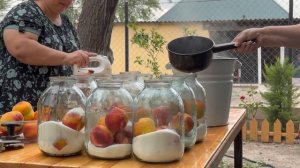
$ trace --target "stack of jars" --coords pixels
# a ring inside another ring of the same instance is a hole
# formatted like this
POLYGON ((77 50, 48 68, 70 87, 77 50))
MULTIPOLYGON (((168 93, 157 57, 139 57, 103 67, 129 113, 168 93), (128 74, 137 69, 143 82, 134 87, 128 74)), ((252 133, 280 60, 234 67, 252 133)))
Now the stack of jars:
MULTIPOLYGON (((82 92, 76 85, 76 79, 64 77, 51 78, 50 87, 44 92, 39 101, 38 108, 39 114, 39 134, 38 143, 41 150, 47 154, 57 156, 66 156, 80 153, 81 150, 84 146, 88 155, 96 158, 107 159, 121 159, 129 157, 133 154, 138 160, 149 162, 169 162, 180 160, 184 153, 184 149, 190 149, 195 144, 201 124, 205 122, 204 112, 205 94, 204 90, 193 75, 187 75, 161 76, 161 79, 154 79, 144 80, 142 77, 146 78, 146 75, 133 73, 121 73, 118 77, 98 79, 96 88, 89 95, 87 100, 82 92), (137 92, 130 92, 135 89, 137 92)), ((200 141, 205 136, 206 130, 206 126, 201 135, 200 141)))

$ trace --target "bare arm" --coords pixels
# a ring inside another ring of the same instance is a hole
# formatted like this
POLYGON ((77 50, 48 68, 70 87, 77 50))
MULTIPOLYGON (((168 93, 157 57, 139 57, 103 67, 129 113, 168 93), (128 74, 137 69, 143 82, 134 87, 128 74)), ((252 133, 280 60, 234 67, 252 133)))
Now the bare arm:
POLYGON ((87 65, 89 61, 89 53, 85 51, 79 50, 71 53, 67 53, 57 50, 48 47, 38 43, 38 36, 35 34, 29 32, 21 33, 17 30, 13 29, 5 29, 3 35, 5 44, 9 53, 22 63, 33 65, 60 65, 67 64, 69 65, 76 64, 81 67, 83 67, 87 65))
POLYGON ((241 52, 251 52, 262 46, 265 47, 280 47, 282 46, 292 48, 300 48, 300 24, 296 24, 298 25, 280 26, 270 26, 262 28, 255 28, 247 29, 238 34, 233 40, 239 48, 237 50, 241 52), (252 40, 255 39, 255 43, 249 42, 244 42, 247 41, 252 40))

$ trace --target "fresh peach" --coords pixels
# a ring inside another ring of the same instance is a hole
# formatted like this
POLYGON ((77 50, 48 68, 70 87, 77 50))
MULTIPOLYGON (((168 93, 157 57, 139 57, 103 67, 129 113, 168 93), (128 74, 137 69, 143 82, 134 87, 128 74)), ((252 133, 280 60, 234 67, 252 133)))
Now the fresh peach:
POLYGON ((34 112, 34 116, 33 120, 37 120, 38 118, 38 112, 36 111, 34 112))
POLYGON ((131 144, 132 142, 132 136, 131 132, 130 132, 126 130, 122 130, 120 131, 116 133, 115 132, 114 138, 114 142, 118 144, 131 144))
POLYGON ((125 112, 130 113, 132 111, 130 105, 126 104, 122 102, 116 102, 112 104, 112 107, 117 107, 124 110, 125 112))
POLYGON ((91 143, 98 147, 106 147, 111 145, 112 143, 113 145, 113 135, 110 130, 106 127, 102 125, 98 125, 94 127, 90 130, 90 139, 91 143))
POLYGON ((166 106, 159 106, 153 109, 152 110, 154 118, 154 119, 156 122, 157 126, 168 125, 169 121, 170 123, 171 117, 171 111, 170 107, 166 106))
POLYGON ((97 124, 100 125, 104 125, 105 127, 105 116, 102 116, 98 119, 97 124))
MULTIPOLYGON (((183 116, 183 121, 184 133, 186 134, 190 132, 193 128, 194 126, 194 122, 191 116, 192 115, 190 115, 186 113, 184 113, 183 116)), ((183 132, 182 131, 182 123, 181 125, 180 121, 182 114, 179 114, 179 113, 173 117, 171 123, 172 127, 179 133, 183 132)))
POLYGON ((126 114, 125 110, 121 109, 117 107, 113 107, 108 113, 105 118, 105 124, 107 127, 113 134, 123 129, 124 129, 127 124, 128 120, 128 116, 126 114))
POLYGON ((62 119, 62 123, 67 126, 75 130, 80 131, 84 126, 84 114, 85 116, 83 109, 81 108, 74 108, 70 110, 66 113, 62 119))
POLYGON ((148 118, 141 118, 134 124, 133 129, 133 133, 134 137, 137 136, 148 133, 153 132, 156 130, 155 123, 153 120, 154 119, 148 118))
POLYGON ((38 118, 42 121, 49 121, 51 118, 51 114, 52 108, 50 107, 44 107, 40 110, 42 111, 37 111, 37 115, 38 113, 37 118, 38 118))
POLYGON ((198 119, 202 118, 204 115, 205 110, 206 106, 205 108, 205 103, 204 102, 200 100, 196 100, 196 104, 197 118, 198 119))
MULTIPOLYGON (((10 111, 12 112, 8 112, 4 114, 3 114, 0 120, 0 133, 1 131, 3 135, 7 135, 7 128, 6 126, 2 126, 1 127, 2 123, 6 122, 10 122, 23 121, 24 119, 24 118, 21 112, 17 111, 10 111)), ((22 126, 24 125, 15 127, 15 133, 20 133, 22 130, 22 126)))
POLYGON ((57 150, 61 150, 68 144, 66 140, 64 139, 57 139, 53 144, 53 145, 57 150))
POLYGON ((185 112, 189 114, 192 114, 190 113, 194 111, 192 110, 194 110, 196 106, 195 107, 196 101, 194 99, 192 100, 183 100, 184 109, 184 113, 185 112))
POLYGON ((33 120, 34 118, 34 112, 32 106, 29 102, 25 101, 20 101, 22 102, 19 102, 13 106, 12 111, 17 111, 21 112, 24 117, 24 120, 33 120))
POLYGON ((24 138, 29 139, 33 139, 37 138, 37 121, 32 121, 34 122, 29 122, 24 124, 23 127, 23 132, 24 138))

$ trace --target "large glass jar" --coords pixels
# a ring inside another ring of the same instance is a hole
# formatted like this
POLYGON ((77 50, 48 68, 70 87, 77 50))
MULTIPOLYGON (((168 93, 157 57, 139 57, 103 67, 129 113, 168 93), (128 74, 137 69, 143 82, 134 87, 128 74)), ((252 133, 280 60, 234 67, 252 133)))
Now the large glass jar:
POLYGON ((172 81, 172 88, 179 94, 183 101, 184 109, 184 114, 183 119, 184 125, 183 123, 184 128, 184 132, 185 138, 184 137, 185 143, 185 148, 189 149, 193 148, 191 147, 196 143, 197 129, 197 115, 195 105, 195 96, 193 92, 189 86, 188 87, 185 81, 186 75, 181 75, 177 74, 179 75, 161 75, 160 78, 172 81))
POLYGON ((94 79, 94 76, 84 75, 74 75, 74 77, 76 80, 76 86, 81 89, 81 90, 85 95, 87 97, 91 94, 93 90, 97 88, 97 85, 94 79))
POLYGON ((107 159, 120 159, 125 158, 130 156, 132 152, 132 108, 132 104, 133 100, 129 92, 122 87, 122 82, 114 80, 104 80, 97 82, 98 86, 88 99, 86 105, 86 116, 85 139, 85 147, 88 154, 93 157, 107 159))
POLYGON ((134 104, 135 108, 133 126, 133 153, 136 158, 142 161, 149 162, 171 162, 182 158, 184 151, 184 133, 182 125, 183 121, 183 104, 182 100, 176 91, 171 87, 171 83, 166 80, 145 80, 145 88, 137 97, 134 104))
POLYGON ((134 98, 143 90, 144 86, 144 81, 142 77, 140 72, 134 71, 130 72, 120 72, 120 74, 114 75, 113 74, 113 79, 120 80, 124 81, 123 82, 123 87, 131 94, 132 98, 134 98))
POLYGON ((206 94, 205 90, 202 85, 198 82, 196 74, 188 74, 188 75, 185 81, 186 81, 187 85, 193 90, 195 96, 196 102, 197 123, 197 136, 196 141, 198 142, 202 141, 205 137, 207 133, 207 127, 205 114, 206 102, 206 94))
POLYGON ((86 99, 84 95, 81 90, 77 87, 75 85, 76 82, 74 78, 66 77, 50 77, 50 86, 44 91, 39 100, 37 105, 38 111, 38 145, 41 151, 49 155, 56 156, 68 156, 78 154, 80 153, 83 147, 84 143, 84 134, 82 130, 85 124, 84 122, 85 112, 85 103, 86 99))

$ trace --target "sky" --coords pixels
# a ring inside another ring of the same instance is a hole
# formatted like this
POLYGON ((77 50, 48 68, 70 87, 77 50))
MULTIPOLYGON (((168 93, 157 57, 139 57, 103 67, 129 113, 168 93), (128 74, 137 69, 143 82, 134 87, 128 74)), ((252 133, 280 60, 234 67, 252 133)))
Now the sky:
MULTIPOLYGON (((159 0, 159 1, 161 5, 162 10, 158 10, 153 13, 155 13, 155 17, 153 19, 155 20, 161 16, 176 4, 176 2, 181 1, 179 0, 172 0, 172 3, 169 2, 169 0, 159 0)), ((300 0, 294 0, 294 17, 300 18, 300 0)), ((289 0, 273 0, 276 2, 280 5, 287 11, 288 11, 289 7, 289 0)), ((14 6, 22 1, 23 0, 10 0, 10 7, 5 11, 1 12, 0 15, 3 14, 2 15, 6 13, 12 6, 14 6)), ((196 1, 202 1, 200 0, 193 0, 196 1)), ((2 19, 2 17, 0 16, 1 21, 2 19)))

